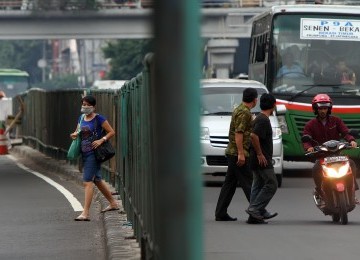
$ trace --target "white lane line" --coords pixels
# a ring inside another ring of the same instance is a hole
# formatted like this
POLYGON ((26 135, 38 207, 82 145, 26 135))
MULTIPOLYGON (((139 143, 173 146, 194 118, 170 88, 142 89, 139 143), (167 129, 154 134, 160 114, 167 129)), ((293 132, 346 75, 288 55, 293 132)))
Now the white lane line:
POLYGON ((14 161, 18 166, 19 167, 33 174, 42 179, 54 187, 62 193, 69 202, 75 211, 83 211, 83 208, 81 204, 74 196, 74 195, 61 185, 57 183, 51 179, 46 176, 42 174, 32 170, 22 164, 18 162, 16 158, 10 155, 7 155, 10 159, 14 161))

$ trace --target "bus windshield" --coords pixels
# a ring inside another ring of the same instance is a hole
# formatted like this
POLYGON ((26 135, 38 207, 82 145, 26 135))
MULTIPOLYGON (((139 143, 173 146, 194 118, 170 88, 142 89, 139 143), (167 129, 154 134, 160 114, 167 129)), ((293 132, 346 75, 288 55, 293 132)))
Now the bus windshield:
POLYGON ((19 94, 20 93, 24 92, 29 89, 29 77, 26 72, 22 72, 17 75, 15 73, 1 72, 1 69, 0 71, 0 90, 5 92, 3 93, 5 93, 7 97, 11 98, 19 94))
POLYGON ((269 66, 272 67, 268 79, 268 88, 272 93, 284 95, 290 98, 302 94, 308 94, 312 96, 320 92, 325 93, 331 93, 332 96, 341 95, 359 95, 360 77, 360 68, 359 64, 360 56, 360 50, 359 46, 360 36, 360 18, 355 16, 333 15, 331 17, 320 14, 292 14, 279 14, 274 17, 273 28, 273 34, 270 39, 269 66))

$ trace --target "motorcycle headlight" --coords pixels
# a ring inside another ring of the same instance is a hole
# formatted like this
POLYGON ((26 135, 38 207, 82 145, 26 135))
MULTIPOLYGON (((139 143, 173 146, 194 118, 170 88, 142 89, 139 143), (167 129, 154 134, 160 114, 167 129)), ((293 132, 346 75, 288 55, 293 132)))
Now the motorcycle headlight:
POLYGON ((210 140, 210 136, 209 129, 208 127, 201 127, 200 138, 202 140, 210 140))
POLYGON ((348 173, 350 165, 349 162, 344 163, 346 164, 332 164, 328 166, 324 165, 322 166, 324 174, 325 177, 334 178, 340 178, 344 176, 348 173))

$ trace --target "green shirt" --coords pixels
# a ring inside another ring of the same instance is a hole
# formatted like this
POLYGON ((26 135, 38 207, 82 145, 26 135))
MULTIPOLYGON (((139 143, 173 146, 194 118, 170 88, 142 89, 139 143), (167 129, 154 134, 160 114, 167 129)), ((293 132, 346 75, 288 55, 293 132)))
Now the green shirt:
POLYGON ((235 133, 243 133, 243 148, 245 157, 249 157, 249 149, 251 140, 250 137, 252 125, 252 115, 249 108, 242 103, 238 107, 233 110, 229 131, 229 142, 225 152, 226 154, 231 155, 238 156, 238 151, 235 140, 235 133))

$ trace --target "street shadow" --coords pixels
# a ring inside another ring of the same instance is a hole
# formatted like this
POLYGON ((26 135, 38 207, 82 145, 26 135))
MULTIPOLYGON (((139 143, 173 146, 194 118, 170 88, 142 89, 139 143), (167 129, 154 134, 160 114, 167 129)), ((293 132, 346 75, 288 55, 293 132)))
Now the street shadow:
MULTIPOLYGON (((344 226, 346 225, 342 225, 339 221, 338 223, 332 222, 332 221, 328 215, 326 220, 326 215, 325 218, 324 220, 275 220, 271 221, 271 225, 288 226, 317 226, 321 225, 340 226, 344 226)), ((360 222, 351 221, 350 218, 347 225, 356 226, 360 226, 360 222)))
POLYGON ((283 177, 288 178, 307 178, 312 177, 312 170, 310 169, 284 169, 283 172, 283 177))

